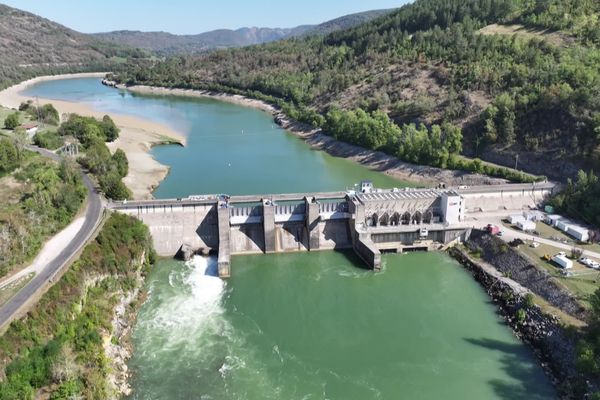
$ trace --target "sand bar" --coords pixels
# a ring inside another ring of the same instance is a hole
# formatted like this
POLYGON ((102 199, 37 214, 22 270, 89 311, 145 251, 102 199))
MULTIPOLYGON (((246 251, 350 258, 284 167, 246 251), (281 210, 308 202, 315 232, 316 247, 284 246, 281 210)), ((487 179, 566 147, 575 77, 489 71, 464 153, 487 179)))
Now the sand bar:
MULTIPOLYGON (((145 199, 152 198, 152 191, 168 174, 169 168, 156 161, 149 153, 152 146, 169 142, 177 142, 185 146, 186 136, 165 125, 136 117, 112 113, 108 113, 115 122, 121 131, 119 139, 112 143, 107 143, 112 152, 119 148, 127 154, 130 166, 129 173, 124 180, 127 186, 132 190, 134 199, 145 199)), ((26 81, 0 92, 0 105, 16 109, 22 102, 32 99, 21 94, 27 87, 44 81, 91 77, 100 79, 104 77, 106 73, 82 73, 39 77, 26 81)), ((107 113, 96 110, 89 104, 39 98, 39 104, 51 103, 62 114, 76 113, 82 115, 102 118, 107 113)))

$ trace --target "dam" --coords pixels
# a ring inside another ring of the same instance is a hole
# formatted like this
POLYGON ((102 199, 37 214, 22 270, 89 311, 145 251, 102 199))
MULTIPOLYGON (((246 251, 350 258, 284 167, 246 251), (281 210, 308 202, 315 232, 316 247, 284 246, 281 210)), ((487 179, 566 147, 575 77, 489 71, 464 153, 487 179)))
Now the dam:
POLYGON ((218 271, 220 277, 226 278, 231 275, 230 255, 347 249, 351 249, 373 270, 381 270, 381 253, 439 249, 451 243, 468 239, 471 227, 465 216, 474 213, 488 213, 537 207, 556 187, 551 183, 513 184, 450 188, 409 188, 385 190, 375 189, 370 181, 364 181, 357 191, 246 196, 211 195, 174 199, 121 202, 110 202, 107 208, 137 217, 149 227, 157 253, 161 256, 173 256, 177 254, 218 253, 218 271))

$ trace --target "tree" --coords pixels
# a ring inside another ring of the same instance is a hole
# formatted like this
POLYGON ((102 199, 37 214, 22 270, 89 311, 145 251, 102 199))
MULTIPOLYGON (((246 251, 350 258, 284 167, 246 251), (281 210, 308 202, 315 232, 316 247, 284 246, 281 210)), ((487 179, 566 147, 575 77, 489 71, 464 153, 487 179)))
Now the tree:
POLYGON ((115 200, 123 200, 131 198, 131 193, 122 181, 118 173, 113 171, 109 173, 105 174, 100 177, 100 186, 105 193, 108 198, 115 200))
POLYGON ((0 140, 0 172, 7 173, 13 171, 18 165, 19 160, 17 148, 11 140, 6 138, 0 140))
POLYGON ((116 126, 112 119, 107 115, 105 115, 102 120, 101 125, 105 138, 106 142, 112 142, 118 138, 119 134, 119 130, 116 126))
POLYGON ((124 151, 120 149, 117 149, 115 153, 113 154, 112 159, 113 162, 117 170, 117 171, 121 177, 125 177, 128 173, 128 160, 126 155, 124 151))
POLYGON ((111 168, 111 163, 112 159, 109 151, 105 144, 101 142, 97 142, 87 148, 85 157, 81 159, 81 163, 87 168, 94 174, 99 175, 107 173, 111 168))
POLYGON ((19 126, 20 122, 19 114, 20 113, 16 112, 7 116, 4 122, 4 126, 6 129, 10 129, 12 130, 19 126))

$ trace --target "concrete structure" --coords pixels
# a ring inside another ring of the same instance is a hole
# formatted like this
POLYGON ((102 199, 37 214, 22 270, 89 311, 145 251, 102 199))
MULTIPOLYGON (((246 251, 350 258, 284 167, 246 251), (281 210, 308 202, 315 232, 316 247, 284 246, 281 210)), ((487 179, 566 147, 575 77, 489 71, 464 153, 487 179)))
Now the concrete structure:
POLYGON ((268 253, 325 250, 351 248, 372 268, 378 271, 381 267, 381 252, 397 252, 434 249, 457 240, 464 240, 471 232, 464 220, 465 203, 476 209, 474 202, 483 198, 486 204, 503 204, 505 199, 510 198, 507 204, 518 209, 537 205, 536 199, 541 199, 552 190, 553 185, 513 185, 489 186, 459 190, 433 189, 369 190, 364 193, 345 192, 251 196, 191 196, 187 199, 139 201, 111 203, 109 208, 135 216, 147 224, 152 235, 157 253, 162 256, 174 256, 183 246, 202 253, 218 252, 219 276, 230 277, 230 256, 237 254, 268 253))
POLYGON ((39 128, 37 124, 31 123, 27 123, 29 124, 24 124, 19 126, 19 128, 24 129, 27 134, 29 137, 33 137, 38 131, 39 128))
POLYGON ((441 211, 444 217, 444 222, 450 224, 456 224, 464 220, 464 208, 463 201, 462 197, 455 192, 446 192, 442 194, 441 201, 441 211))

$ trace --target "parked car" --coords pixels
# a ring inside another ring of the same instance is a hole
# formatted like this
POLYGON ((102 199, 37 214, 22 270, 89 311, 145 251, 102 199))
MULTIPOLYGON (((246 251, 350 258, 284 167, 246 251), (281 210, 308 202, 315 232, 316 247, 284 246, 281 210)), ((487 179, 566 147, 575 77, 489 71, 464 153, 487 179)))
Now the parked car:
POLYGON ((586 257, 581 257, 578 261, 582 264, 586 265, 587 266, 591 266, 593 262, 593 261, 586 257))

